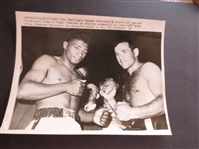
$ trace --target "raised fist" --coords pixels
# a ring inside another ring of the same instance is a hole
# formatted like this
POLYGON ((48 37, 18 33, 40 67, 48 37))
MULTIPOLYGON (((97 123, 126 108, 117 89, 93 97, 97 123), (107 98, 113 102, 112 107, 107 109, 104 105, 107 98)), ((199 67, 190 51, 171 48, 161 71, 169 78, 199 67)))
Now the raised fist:
POLYGON ((74 79, 76 80, 73 80, 69 82, 66 83, 67 87, 66 88, 66 92, 72 95, 77 96, 81 96, 84 90, 86 80, 74 79))
POLYGON ((111 99, 115 97, 116 93, 116 87, 115 87, 111 85, 110 85, 106 87, 105 87, 100 90, 100 95, 106 99, 109 100, 107 99, 111 99))
POLYGON ((93 120, 95 123, 99 125, 104 127, 108 127, 112 119, 111 113, 108 112, 108 109, 104 108, 101 108, 97 110, 94 115, 93 120))

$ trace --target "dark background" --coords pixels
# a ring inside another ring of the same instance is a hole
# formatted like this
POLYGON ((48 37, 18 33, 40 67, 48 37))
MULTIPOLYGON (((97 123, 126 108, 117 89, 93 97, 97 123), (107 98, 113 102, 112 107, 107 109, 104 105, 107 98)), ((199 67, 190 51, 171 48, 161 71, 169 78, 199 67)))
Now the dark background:
POLYGON ((139 57, 138 57, 141 62, 145 62, 150 61, 156 63, 161 68, 161 32, 149 32, 127 31, 120 31, 102 30, 80 29, 71 29, 53 28, 31 27, 22 27, 22 54, 23 70, 20 79, 20 81, 31 67, 34 61, 39 57, 44 54, 56 56, 61 56, 64 50, 63 46, 63 42, 68 40, 67 39, 70 35, 79 32, 83 32, 87 34, 90 38, 89 51, 85 59, 76 66, 76 70, 81 67, 86 67, 88 71, 87 82, 91 82, 98 86, 103 79, 107 77, 111 77, 122 86, 123 81, 124 83, 125 75, 122 79, 122 77, 125 72, 120 66, 117 61, 115 57, 114 48, 118 41, 121 41, 121 39, 129 39, 136 44, 136 46, 139 50, 139 57))
MULTIPOLYGON (((116 46, 117 42, 126 39, 130 39, 136 46, 139 50, 139 61, 144 62, 150 61, 155 63, 161 68, 161 32, 150 32, 128 31, 102 30, 80 29, 71 29, 55 28, 33 27, 22 27, 22 54, 23 70, 20 77, 20 82, 24 77, 24 76, 30 69, 34 61, 39 57, 44 54, 46 54, 54 56, 58 56, 62 55, 64 50, 63 46, 63 42, 68 40, 67 39, 70 35, 79 32, 83 32, 87 34, 90 38, 89 49, 88 53, 84 60, 77 65, 76 69, 83 67, 87 67, 88 74, 86 78, 87 83, 93 83, 97 86, 99 86, 99 83, 106 78, 111 77, 119 84, 119 88, 117 94, 120 95, 123 86, 129 75, 126 70, 123 70, 121 66, 117 62, 114 51, 114 47, 116 46)), ((81 100, 80 106, 82 107, 88 102, 89 90, 85 90, 81 100)), ((97 102, 97 106, 102 106, 103 101, 101 97, 97 102)), ((19 101, 18 102, 32 103, 34 102, 30 101, 19 101)), ((117 99, 121 101, 120 97, 119 95, 117 99)), ((13 117, 17 117, 14 114, 13 117)))
POLYGON ((198 142, 198 116, 198 45, 199 23, 198 25, 199 10, 198 6, 193 4, 174 3, 151 1, 107 1, 103 0, 99 1, 69 1, 65 2, 60 0, 55 1, 51 0, 47 1, 35 1, 31 0, 27 1, 8 1, 0 1, 1 13, 0 11, 1 31, 0 35, 1 41, 0 53, 1 59, 1 80, 0 117, 2 122, 9 96, 14 68, 16 36, 15 11, 49 12, 58 13, 78 14, 111 16, 137 18, 149 19, 166 20, 164 53, 166 82, 166 93, 168 113, 171 127, 173 135, 171 136, 115 136, 109 135, 105 136, 85 135, 76 136, 41 135, 15 135, 1 134, 1 148, 126 148, 158 148, 156 149, 165 148, 165 149, 172 148, 196 149, 199 147, 198 142))

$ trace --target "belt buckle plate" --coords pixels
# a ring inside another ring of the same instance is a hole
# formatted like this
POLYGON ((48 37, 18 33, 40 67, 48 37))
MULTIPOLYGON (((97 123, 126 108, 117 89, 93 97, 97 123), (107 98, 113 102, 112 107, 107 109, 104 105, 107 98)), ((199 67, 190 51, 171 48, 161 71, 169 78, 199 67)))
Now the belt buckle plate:
POLYGON ((73 112, 67 109, 63 109, 63 117, 65 118, 66 117, 70 117, 75 118, 75 112, 73 112))

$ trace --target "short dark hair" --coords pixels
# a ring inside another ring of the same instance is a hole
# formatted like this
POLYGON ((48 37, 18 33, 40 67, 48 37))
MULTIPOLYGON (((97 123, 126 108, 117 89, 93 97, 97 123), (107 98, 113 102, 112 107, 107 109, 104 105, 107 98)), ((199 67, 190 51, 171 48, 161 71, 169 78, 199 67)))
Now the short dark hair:
POLYGON ((89 46, 90 42, 90 38, 89 35, 85 34, 87 33, 77 32, 79 33, 74 33, 69 36, 67 42, 68 40, 68 43, 74 40, 81 40, 89 46))
POLYGON ((130 39, 121 39, 116 42, 114 47, 115 47, 119 44, 123 42, 127 42, 129 44, 129 48, 130 47, 132 51, 136 48, 137 48, 137 46, 135 42, 134 42, 130 39))

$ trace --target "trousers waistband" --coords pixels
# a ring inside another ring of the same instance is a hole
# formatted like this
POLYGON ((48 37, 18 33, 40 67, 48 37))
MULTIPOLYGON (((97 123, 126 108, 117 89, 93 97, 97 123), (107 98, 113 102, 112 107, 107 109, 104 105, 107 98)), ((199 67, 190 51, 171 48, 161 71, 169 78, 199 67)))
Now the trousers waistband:
MULTIPOLYGON (((150 118, 151 120, 151 122, 150 122, 152 125, 154 130, 161 129, 168 129, 167 123, 166 120, 165 114, 155 117, 150 118)), ((146 124, 144 119, 140 119, 136 120, 134 124, 131 126, 130 130, 147 130, 146 124)))
POLYGON ((76 113, 73 111, 69 109, 63 108, 59 108, 53 107, 51 108, 45 108, 39 109, 34 113, 34 117, 33 118, 37 120, 38 119, 42 118, 43 117, 48 117, 61 118, 70 117, 74 118, 77 122, 78 121, 80 120, 80 116, 76 113))

